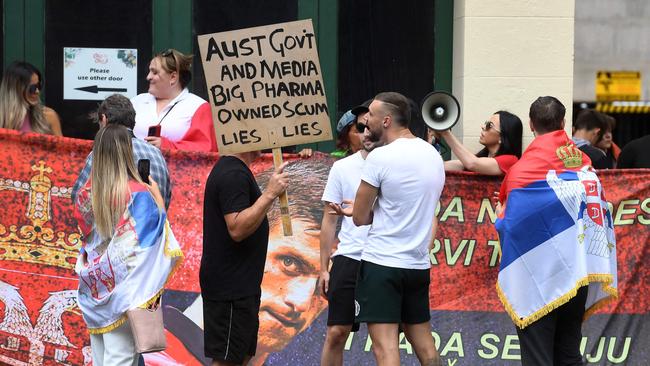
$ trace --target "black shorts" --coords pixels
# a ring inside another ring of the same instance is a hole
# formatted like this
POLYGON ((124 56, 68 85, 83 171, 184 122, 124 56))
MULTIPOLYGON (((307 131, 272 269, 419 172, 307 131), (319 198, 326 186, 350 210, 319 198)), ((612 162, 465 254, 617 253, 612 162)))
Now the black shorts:
POLYGON ((256 295, 230 301, 212 301, 203 297, 204 337, 204 346, 205 356, 217 360, 225 361, 237 364, 241 364, 247 356, 255 355, 259 322, 258 316, 260 304, 260 296, 256 295))
POLYGON ((355 323, 355 291, 360 261, 355 260, 341 255, 337 255, 332 260, 332 266, 330 270, 330 278, 329 287, 327 295, 328 303, 328 317, 327 326, 338 325, 352 325, 352 331, 357 331, 359 328, 359 323, 355 323))
POLYGON ((365 261, 361 261, 355 297, 359 305, 359 311, 356 321, 370 323, 395 323, 418 324, 430 321, 429 296, 430 269, 406 269, 384 266, 365 261))

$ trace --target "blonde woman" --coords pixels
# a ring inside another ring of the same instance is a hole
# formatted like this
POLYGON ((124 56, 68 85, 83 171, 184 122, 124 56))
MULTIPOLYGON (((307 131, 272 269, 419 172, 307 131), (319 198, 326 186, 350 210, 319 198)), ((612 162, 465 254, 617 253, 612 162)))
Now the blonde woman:
POLYGON ((91 336, 91 345, 94 365, 138 365, 138 359, 134 339, 126 313, 130 309, 150 306, 158 302, 165 284, 182 257, 179 246, 170 230, 164 209, 164 202, 156 183, 151 180, 151 185, 143 183, 138 174, 132 157, 131 134, 124 126, 109 124, 97 133, 92 153, 94 161, 91 170, 91 180, 79 193, 77 201, 80 227, 85 238, 76 266, 79 279, 78 303, 91 336))
POLYGON ((42 90, 42 80, 41 73, 31 64, 24 62, 12 62, 4 72, 0 86, 0 127, 25 132, 33 132, 45 134, 62 135, 59 117, 55 111, 42 105, 40 99, 40 94, 42 90))
POLYGON ((186 55, 174 49, 170 49, 154 56, 150 63, 147 78, 149 85, 148 93, 140 94, 131 100, 136 111, 136 123, 133 131, 136 137, 142 139, 159 148, 198 151, 217 151, 216 138, 211 115, 210 105, 200 97, 189 92, 187 87, 191 79, 191 68, 192 55, 186 55))

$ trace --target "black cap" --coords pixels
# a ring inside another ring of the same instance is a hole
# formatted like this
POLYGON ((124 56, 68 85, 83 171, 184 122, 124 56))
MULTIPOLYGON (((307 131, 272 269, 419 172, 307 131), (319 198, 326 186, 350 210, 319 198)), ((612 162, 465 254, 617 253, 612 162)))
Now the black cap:
POLYGON ((365 113, 369 111, 368 106, 369 108, 369 106, 373 100, 374 99, 369 99, 362 104, 351 109, 351 113, 355 116, 357 116, 363 113, 365 113))

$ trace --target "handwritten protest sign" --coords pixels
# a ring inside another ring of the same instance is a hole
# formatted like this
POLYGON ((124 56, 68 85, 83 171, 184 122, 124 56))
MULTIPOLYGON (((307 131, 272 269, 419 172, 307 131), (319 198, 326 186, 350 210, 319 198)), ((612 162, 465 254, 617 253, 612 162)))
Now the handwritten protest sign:
POLYGON ((298 21, 198 36, 198 40, 220 153, 236 153, 333 139, 324 87, 311 20, 298 21))

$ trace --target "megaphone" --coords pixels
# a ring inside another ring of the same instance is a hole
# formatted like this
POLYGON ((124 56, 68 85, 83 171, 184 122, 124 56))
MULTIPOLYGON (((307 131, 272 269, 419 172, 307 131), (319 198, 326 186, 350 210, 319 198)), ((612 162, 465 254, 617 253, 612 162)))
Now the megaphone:
POLYGON ((444 131, 450 129, 458 122, 460 115, 460 105, 457 99, 452 95, 446 92, 439 91, 435 91, 428 94, 423 100, 421 106, 421 113, 424 121, 430 128, 436 131, 444 131))

